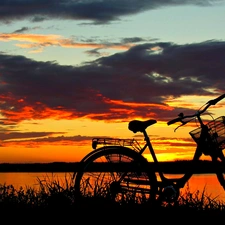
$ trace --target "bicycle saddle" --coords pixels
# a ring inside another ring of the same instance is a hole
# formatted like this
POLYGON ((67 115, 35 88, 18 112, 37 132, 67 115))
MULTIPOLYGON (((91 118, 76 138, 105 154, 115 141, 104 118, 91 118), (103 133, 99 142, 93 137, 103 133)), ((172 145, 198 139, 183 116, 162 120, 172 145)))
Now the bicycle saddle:
POLYGON ((156 123, 157 121, 152 119, 150 120, 142 121, 136 120, 130 121, 128 127, 128 129, 135 133, 138 132, 143 132, 147 127, 156 123))

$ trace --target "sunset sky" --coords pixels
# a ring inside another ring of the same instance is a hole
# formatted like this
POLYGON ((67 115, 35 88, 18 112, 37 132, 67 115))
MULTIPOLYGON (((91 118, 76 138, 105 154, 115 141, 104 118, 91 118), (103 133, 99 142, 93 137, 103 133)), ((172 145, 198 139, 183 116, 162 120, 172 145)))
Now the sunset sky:
MULTIPOLYGON (((225 92, 225 0, 219 0, 109 0, 2 0, 0 4, 0 107, 1 130, 0 135, 0 163, 63 162, 80 161, 91 149, 91 141, 93 137, 135 138, 143 140, 140 133, 135 134, 128 130, 128 121, 135 119, 156 119, 157 123, 147 129, 160 161, 190 159, 195 149, 195 144, 188 132, 195 129, 196 125, 182 127, 175 132, 173 131, 179 124, 168 126, 167 122, 182 112, 186 114, 198 109, 209 100, 217 97, 225 92)), ((209 110, 214 118, 225 114, 225 99, 209 110)), ((205 119, 212 119, 208 114, 205 119)))

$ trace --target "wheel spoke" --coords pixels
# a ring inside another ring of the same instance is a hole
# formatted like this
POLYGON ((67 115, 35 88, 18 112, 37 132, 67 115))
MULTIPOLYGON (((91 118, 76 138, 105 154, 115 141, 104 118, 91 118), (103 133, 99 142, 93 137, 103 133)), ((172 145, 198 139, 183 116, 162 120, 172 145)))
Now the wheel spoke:
POLYGON ((79 196, 97 197, 101 197, 110 199, 121 204, 130 202, 131 201, 139 203, 145 199, 156 199, 156 189, 157 191, 156 182, 156 178, 154 173, 150 171, 147 171, 147 167, 146 160, 141 156, 137 153, 132 150, 125 148, 120 148, 117 147, 106 150, 100 151, 95 154, 86 161, 82 171, 77 174, 75 182, 75 189, 79 196), (94 172, 88 170, 92 169, 94 168, 94 172))

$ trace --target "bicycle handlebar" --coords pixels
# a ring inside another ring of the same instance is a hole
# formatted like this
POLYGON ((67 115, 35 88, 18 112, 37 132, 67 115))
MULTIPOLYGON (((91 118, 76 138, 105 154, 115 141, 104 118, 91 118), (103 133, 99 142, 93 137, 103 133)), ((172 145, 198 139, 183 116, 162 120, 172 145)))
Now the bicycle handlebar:
POLYGON ((183 119, 196 117, 196 116, 200 115, 206 111, 211 105, 215 105, 221 100, 224 98, 225 98, 225 94, 223 94, 218 97, 214 99, 210 100, 206 103, 206 105, 202 110, 198 110, 195 114, 183 116, 185 115, 182 113, 179 114, 178 117, 167 122, 168 125, 175 124, 173 123, 179 122, 183 123, 184 125, 184 123, 183 119))
POLYGON ((173 124, 177 122, 181 122, 181 119, 183 118, 179 117, 174 119, 173 119, 167 122, 168 126, 169 125, 173 124))
POLYGON ((216 105, 217 103, 225 97, 225 94, 222 94, 222 95, 218 97, 207 102, 206 104, 212 105, 216 105))

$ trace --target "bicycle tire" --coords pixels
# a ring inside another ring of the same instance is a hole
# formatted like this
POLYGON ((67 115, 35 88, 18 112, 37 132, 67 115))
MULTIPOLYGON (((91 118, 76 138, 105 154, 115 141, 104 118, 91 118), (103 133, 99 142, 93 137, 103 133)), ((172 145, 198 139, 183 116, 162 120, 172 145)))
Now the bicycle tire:
POLYGON ((225 157, 223 152, 220 149, 217 151, 218 153, 217 157, 212 157, 212 161, 214 164, 214 165, 216 172, 215 170, 217 177, 217 178, 220 184, 223 188, 225 191, 225 157))
POLYGON ((111 146, 107 147, 104 147, 97 150, 84 159, 80 170, 76 173, 74 182, 75 194, 75 198, 77 202, 84 200, 84 198, 93 199, 99 202, 112 203, 117 203, 120 205, 128 203, 133 203, 154 202, 156 199, 157 189, 158 191, 156 175, 155 175, 154 171, 148 169, 148 165, 147 161, 143 156, 131 149, 121 146, 111 146), (97 170, 96 165, 100 167, 97 170), (101 169, 100 166, 103 166, 101 169))

